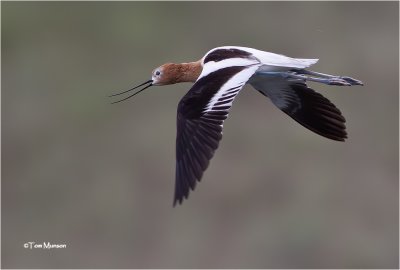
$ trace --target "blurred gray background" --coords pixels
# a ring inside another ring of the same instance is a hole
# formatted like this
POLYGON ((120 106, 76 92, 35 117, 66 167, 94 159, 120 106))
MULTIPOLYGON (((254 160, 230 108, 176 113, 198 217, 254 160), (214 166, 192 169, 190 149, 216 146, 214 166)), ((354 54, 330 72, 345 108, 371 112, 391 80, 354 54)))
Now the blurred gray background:
POLYGON ((399 65, 399 2, 59 2, 2 2, 2 267, 7 268, 398 268, 399 215, 398 197, 399 65), (273 106, 269 100, 247 85, 236 100, 224 129, 224 139, 197 189, 183 205, 172 209, 175 166, 176 106, 191 84, 154 87, 126 102, 111 106, 107 95, 126 89, 149 79, 152 69, 166 62, 185 62, 200 59, 209 49, 223 45, 247 46, 301 58, 320 58, 312 70, 355 77, 364 81, 365 87, 331 87, 310 83, 312 87, 328 98, 340 108, 347 120, 349 139, 344 143, 330 141, 307 130, 273 106), (25 249, 22 244, 30 241, 66 244, 68 248, 55 250, 25 249))

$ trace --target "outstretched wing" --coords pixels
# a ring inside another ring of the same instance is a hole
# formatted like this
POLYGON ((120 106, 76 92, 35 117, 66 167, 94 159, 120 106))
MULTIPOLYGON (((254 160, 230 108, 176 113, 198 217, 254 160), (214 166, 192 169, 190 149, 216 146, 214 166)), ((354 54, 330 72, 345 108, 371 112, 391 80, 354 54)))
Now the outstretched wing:
POLYGON ((252 79, 251 84, 254 88, 264 95, 270 98, 273 104, 299 123, 310 130, 322 136, 333 140, 344 141, 347 137, 345 123, 345 119, 338 108, 326 98, 309 87, 301 80, 296 79, 292 80, 282 77, 272 76, 268 79, 264 76, 258 79, 256 74, 252 79))
POLYGON ((223 66, 217 60, 204 65, 203 71, 199 78, 187 94, 183 97, 178 106, 177 117, 176 162, 176 179, 174 201, 174 206, 177 202, 182 203, 183 199, 188 197, 190 189, 194 190, 197 181, 201 180, 203 173, 206 169, 217 148, 222 137, 223 122, 227 117, 234 98, 259 67, 259 63, 256 61, 251 62, 247 60, 237 62, 245 65, 223 66))

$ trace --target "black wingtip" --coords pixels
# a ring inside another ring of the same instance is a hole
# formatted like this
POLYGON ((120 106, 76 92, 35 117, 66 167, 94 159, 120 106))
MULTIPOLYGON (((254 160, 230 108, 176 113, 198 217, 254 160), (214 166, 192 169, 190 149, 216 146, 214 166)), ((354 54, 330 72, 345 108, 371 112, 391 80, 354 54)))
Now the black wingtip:
POLYGON ((309 88, 304 84, 292 84, 291 87, 292 92, 289 93, 291 94, 295 93, 300 102, 292 102, 289 107, 282 108, 282 110, 299 123, 308 129, 326 138, 336 141, 344 141, 347 139, 347 135, 345 123, 346 121, 340 110, 331 102, 320 94, 309 88))
POLYGON ((175 197, 173 203, 173 207, 174 209, 177 205, 181 205, 183 200, 182 199, 181 197, 180 199, 175 197))

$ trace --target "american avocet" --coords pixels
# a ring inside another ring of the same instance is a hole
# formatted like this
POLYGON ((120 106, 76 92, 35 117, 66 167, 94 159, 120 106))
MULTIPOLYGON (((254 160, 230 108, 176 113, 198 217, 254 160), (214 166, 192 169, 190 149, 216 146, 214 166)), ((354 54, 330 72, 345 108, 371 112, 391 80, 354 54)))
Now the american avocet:
POLYGON ((174 207, 177 202, 181 204, 184 198, 188 198, 190 189, 194 190, 196 181, 200 181, 222 137, 223 123, 236 96, 246 83, 251 85, 262 94, 270 98, 272 103, 303 126, 320 135, 333 140, 344 141, 347 137, 345 126, 345 119, 338 108, 327 99, 307 86, 305 81, 312 81, 329 85, 348 86, 364 84, 360 81, 346 76, 335 76, 306 70, 304 69, 316 63, 319 59, 298 59, 245 47, 225 46, 212 49, 199 61, 179 64, 167 63, 153 70, 151 79, 129 90, 111 96, 114 96, 129 92, 141 86, 146 86, 130 96, 112 103, 117 103, 131 97, 153 85, 165 85, 183 82, 195 82, 192 87, 179 103, 177 113, 176 164, 176 177, 174 201, 174 207))

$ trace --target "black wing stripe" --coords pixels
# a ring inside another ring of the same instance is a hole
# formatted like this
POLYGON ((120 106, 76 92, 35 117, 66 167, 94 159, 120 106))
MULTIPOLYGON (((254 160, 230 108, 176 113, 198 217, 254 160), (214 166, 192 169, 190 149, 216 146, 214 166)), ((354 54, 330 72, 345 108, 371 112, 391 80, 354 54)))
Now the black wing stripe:
POLYGON ((235 93, 239 92, 240 89, 232 89, 234 90, 229 90, 222 94, 222 97, 224 97, 231 94, 237 94, 235 93))
POLYGON ((235 97, 237 93, 236 92, 234 93, 229 95, 225 95, 227 96, 222 95, 223 97, 220 98, 219 101, 222 101, 234 98, 235 97))
POLYGON ((207 114, 212 115, 217 115, 215 116, 222 115, 226 115, 227 113, 226 112, 214 111, 209 111, 204 114, 206 117, 207 114))
POLYGON ((228 110, 231 106, 213 106, 212 110, 215 111, 216 111, 220 110, 221 112, 221 110, 224 111, 228 110))
POLYGON ((228 92, 227 92, 223 94, 222 95, 221 99, 222 98, 229 98, 230 96, 234 96, 241 90, 236 90, 228 92))
POLYGON ((232 98, 230 99, 229 99, 221 101, 221 99, 217 100, 219 101, 215 103, 214 106, 214 107, 218 107, 218 106, 230 104, 232 101, 233 103, 233 98, 232 98))
POLYGON ((219 62, 220 61, 231 58, 248 58, 253 59, 252 54, 248 52, 241 50, 233 48, 222 48, 213 51, 206 56, 204 60, 204 64, 205 64, 211 61, 219 62))

